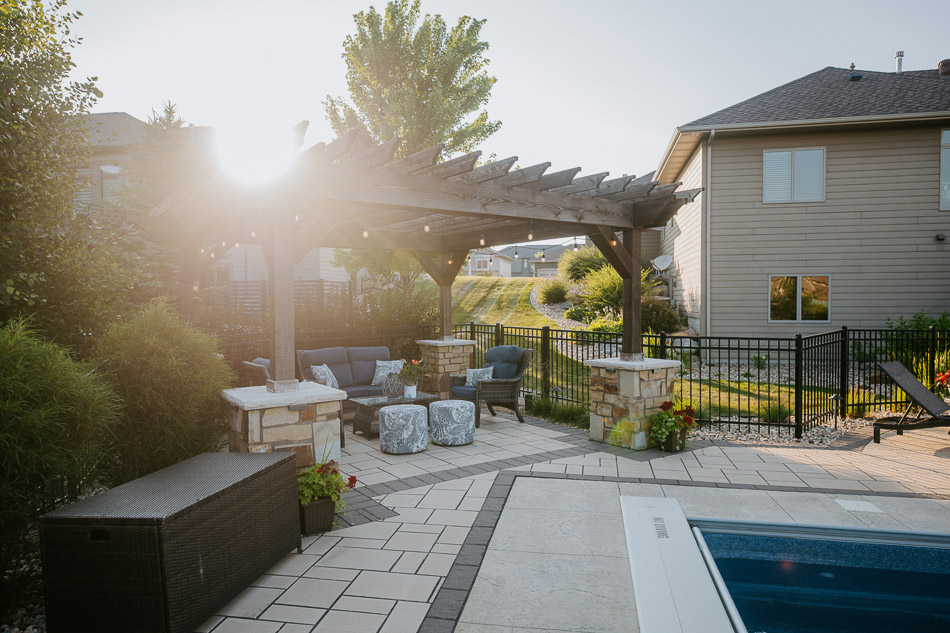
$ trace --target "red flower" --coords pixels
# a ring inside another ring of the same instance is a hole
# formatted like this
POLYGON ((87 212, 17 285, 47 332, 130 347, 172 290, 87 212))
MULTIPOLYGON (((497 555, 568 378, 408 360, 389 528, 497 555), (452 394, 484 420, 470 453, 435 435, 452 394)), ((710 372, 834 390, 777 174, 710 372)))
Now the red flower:
POLYGON ((695 411, 694 410, 691 406, 687 406, 685 409, 685 413, 689 416, 693 416, 695 415, 695 411))
POLYGON ((692 416, 688 415, 684 416, 683 420, 686 425, 686 426, 691 427, 693 424, 694 420, 692 416))
POLYGON ((938 374, 935 380, 935 384, 938 384, 945 387, 950 386, 950 369, 940 374, 938 374))
POLYGON ((419 364, 417 360, 413 360, 411 361, 412 365, 417 365, 419 364))
POLYGON ((661 406, 661 410, 666 411, 672 410, 673 406, 674 406, 672 402, 668 401, 665 401, 661 406))
POLYGON ((357 481, 356 477, 351 475, 348 479, 348 485, 351 489, 352 488, 356 486, 357 481))

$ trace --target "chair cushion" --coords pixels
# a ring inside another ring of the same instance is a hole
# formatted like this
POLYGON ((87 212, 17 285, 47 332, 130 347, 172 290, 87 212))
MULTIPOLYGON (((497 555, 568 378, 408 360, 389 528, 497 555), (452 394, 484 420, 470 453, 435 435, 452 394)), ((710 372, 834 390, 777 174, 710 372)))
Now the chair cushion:
POLYGON ((298 351, 298 358, 304 380, 315 380, 309 368, 315 366, 326 364, 334 374, 341 388, 355 385, 347 354, 346 348, 340 347, 298 351))
POLYGON ((353 385, 371 385, 376 369, 376 361, 381 360, 386 361, 390 360, 390 351, 388 347, 382 346, 375 347, 352 347, 347 349, 347 359, 351 367, 352 375, 353 385))
POLYGON ((476 394, 476 387, 458 386, 452 386, 450 390, 450 397, 453 399, 460 399, 474 401, 476 394))
POLYGON ((382 386, 357 385, 344 388, 343 389, 347 394, 349 398, 372 397, 384 396, 382 386))
POLYGON ((466 369, 466 376, 465 387, 474 387, 478 381, 491 379, 493 376, 494 367, 489 366, 484 368, 472 369, 466 369))
POLYGON ((522 348, 512 345, 506 345, 490 348, 486 354, 486 360, 485 367, 494 367, 494 372, 493 377, 497 379, 511 379, 516 377, 518 372, 518 364, 522 357, 523 353, 522 348))

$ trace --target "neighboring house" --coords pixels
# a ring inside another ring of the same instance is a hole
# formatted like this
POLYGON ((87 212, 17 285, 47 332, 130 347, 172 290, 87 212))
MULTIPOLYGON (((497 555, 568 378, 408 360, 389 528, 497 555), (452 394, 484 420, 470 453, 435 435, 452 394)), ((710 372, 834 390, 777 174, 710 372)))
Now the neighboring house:
POLYGON ((88 167, 80 170, 78 175, 81 185, 76 194, 76 204, 84 208, 101 209, 104 203, 117 201, 121 188, 121 168, 126 159, 130 148, 145 140, 147 124, 123 112, 113 112, 87 115, 86 121, 93 150, 88 167))
POLYGON ((664 184, 680 181, 683 189, 702 187, 705 191, 678 212, 661 232, 661 253, 673 255, 674 263, 668 270, 674 302, 700 334, 722 336, 783 336, 813 333, 841 327, 882 327, 886 318, 923 311, 935 315, 950 307, 950 260, 946 236, 950 234, 950 60, 939 70, 888 73, 828 67, 678 128, 659 166, 657 180, 664 184))
POLYGON ((467 275, 479 275, 505 277, 510 277, 513 259, 501 253, 490 248, 484 248, 471 251, 467 267, 467 275))

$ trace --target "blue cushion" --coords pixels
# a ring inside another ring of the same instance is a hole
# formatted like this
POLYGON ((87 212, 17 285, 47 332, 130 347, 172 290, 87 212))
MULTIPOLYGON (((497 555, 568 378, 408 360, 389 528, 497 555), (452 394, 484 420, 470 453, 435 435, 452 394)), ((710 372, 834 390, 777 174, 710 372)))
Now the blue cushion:
POLYGON ((476 394, 476 387, 456 386, 452 386, 450 390, 450 397, 453 399, 458 399, 474 401, 476 394))
POLYGON ((347 387, 343 389, 349 398, 370 397, 384 396, 382 386, 357 385, 355 386, 347 387))
POLYGON ((341 388, 355 385, 347 355, 347 350, 343 347, 337 347, 312 350, 298 350, 298 360, 300 364, 302 377, 306 380, 314 380, 310 367, 314 365, 321 365, 326 364, 334 374, 341 388))
POLYGON ((390 351, 388 347, 382 346, 376 347, 353 347, 347 349, 348 360, 351 368, 353 379, 355 385, 370 385, 375 373, 377 360, 390 360, 390 351))
POLYGON ((518 372, 518 363, 523 355, 523 351, 520 347, 512 345, 505 345, 490 348, 486 354, 486 367, 494 367, 493 378, 500 379, 511 379, 516 377, 518 372))
POLYGON ((262 358, 258 357, 249 362, 256 364, 262 365, 270 371, 271 367, 271 363, 270 359, 262 358))

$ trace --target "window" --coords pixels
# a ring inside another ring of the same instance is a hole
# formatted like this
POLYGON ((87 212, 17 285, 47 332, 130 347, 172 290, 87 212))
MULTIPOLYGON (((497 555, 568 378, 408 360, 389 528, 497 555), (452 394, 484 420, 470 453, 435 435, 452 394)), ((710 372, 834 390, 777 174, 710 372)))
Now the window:
POLYGON ((950 211, 950 129, 941 131, 941 153, 940 176, 940 198, 939 209, 942 211, 950 211))
POLYGON ((87 169, 79 169, 77 175, 77 187, 74 200, 76 208, 81 209, 91 205, 92 201, 92 195, 91 170, 87 169))
POLYGON ((830 321, 830 277, 826 275, 778 275, 769 277, 770 293, 769 322, 807 322, 811 321, 826 322, 830 321))
POLYGON ((488 260, 483 258, 479 258, 475 260, 477 270, 488 270, 488 260))
POLYGON ((774 151, 764 151, 763 156, 763 203, 813 202, 824 200, 824 149, 801 149, 774 151))

